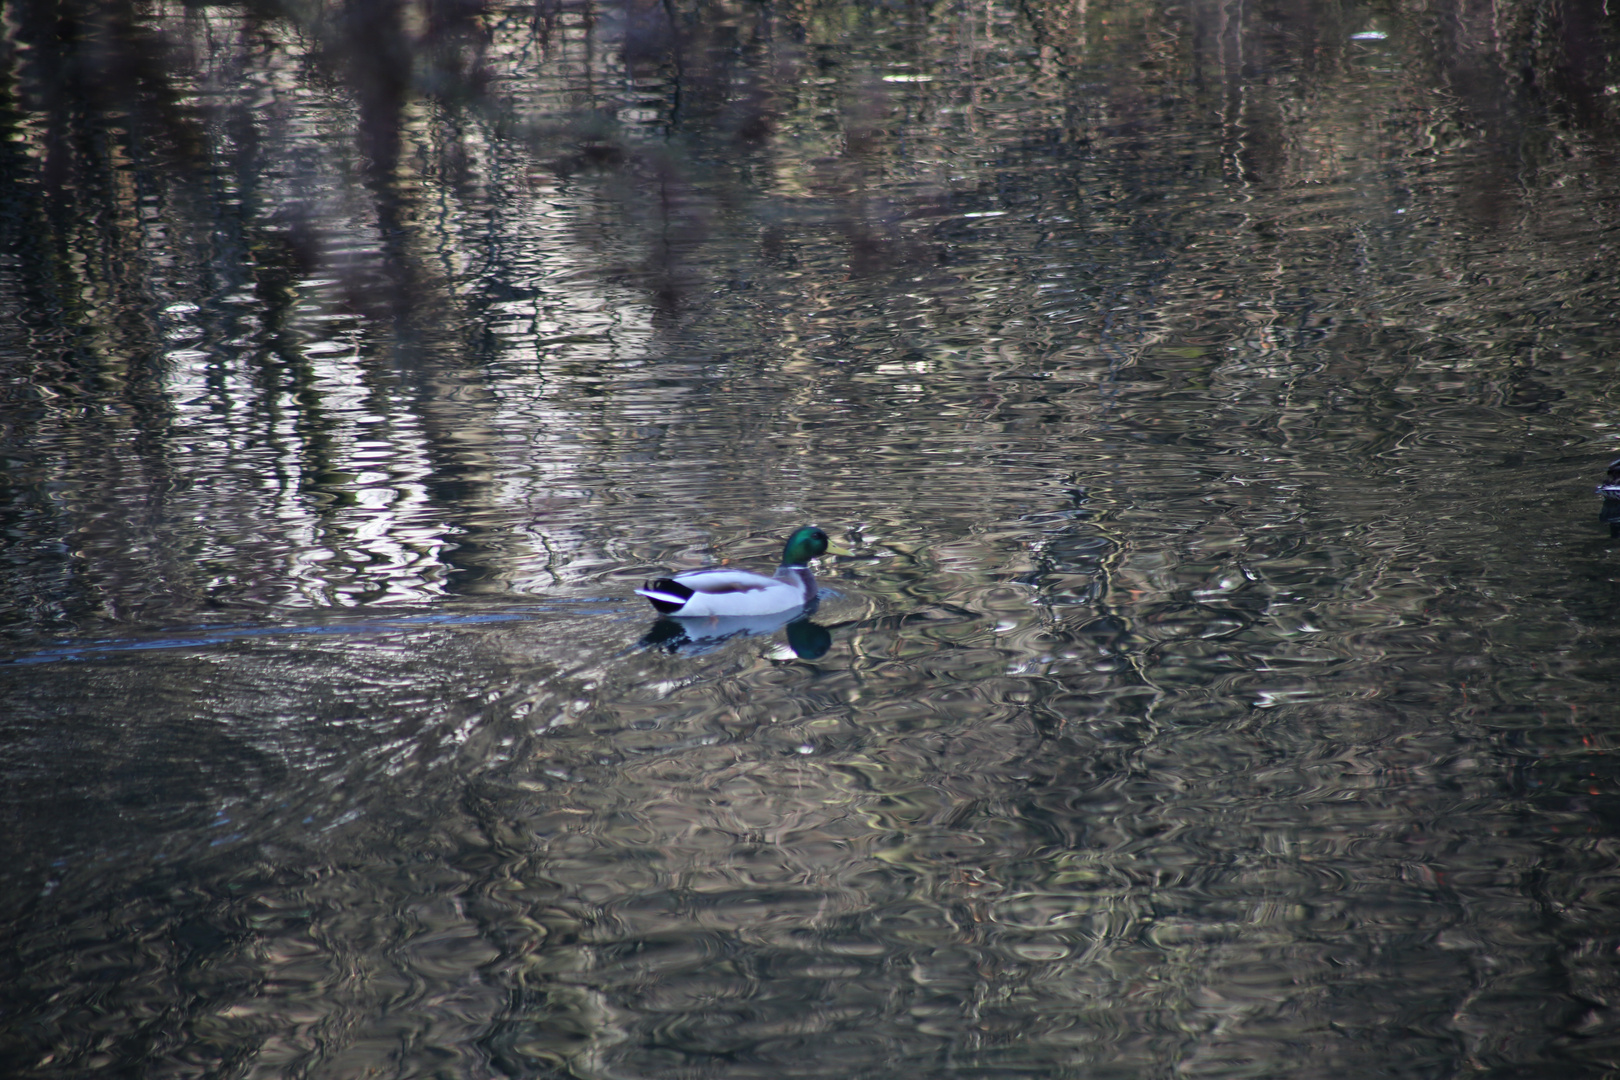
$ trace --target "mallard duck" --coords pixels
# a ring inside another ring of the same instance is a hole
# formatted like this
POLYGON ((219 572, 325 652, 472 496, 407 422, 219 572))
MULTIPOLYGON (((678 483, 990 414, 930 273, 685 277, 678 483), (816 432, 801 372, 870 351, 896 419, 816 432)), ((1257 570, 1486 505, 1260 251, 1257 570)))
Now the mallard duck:
POLYGON ((1607 499, 1620 499, 1620 458, 1610 462, 1607 469, 1607 475, 1604 482, 1596 487, 1595 492, 1603 496, 1607 499))
POLYGON ((786 541, 780 565, 773 576, 724 567, 708 568, 652 580, 635 592, 646 597, 661 614, 677 617, 719 617, 768 615, 803 608, 817 597, 817 584, 807 564, 829 551, 847 553, 832 544, 824 530, 810 525, 797 529, 786 541))

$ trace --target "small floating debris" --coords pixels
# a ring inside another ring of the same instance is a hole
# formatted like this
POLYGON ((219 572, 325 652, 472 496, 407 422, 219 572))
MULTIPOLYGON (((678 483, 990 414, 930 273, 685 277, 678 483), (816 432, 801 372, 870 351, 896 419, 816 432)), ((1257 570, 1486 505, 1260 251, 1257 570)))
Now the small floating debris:
POLYGON ((1386 32, 1375 30, 1369 30, 1355 33, 1351 35, 1351 40, 1363 40, 1378 41, 1385 40, 1388 36, 1386 32))

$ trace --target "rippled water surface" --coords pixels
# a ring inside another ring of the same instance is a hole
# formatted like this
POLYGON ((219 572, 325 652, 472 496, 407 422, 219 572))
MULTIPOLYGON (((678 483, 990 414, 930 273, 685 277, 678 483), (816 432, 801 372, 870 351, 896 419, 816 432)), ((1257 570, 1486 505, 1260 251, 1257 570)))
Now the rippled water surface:
POLYGON ((1620 730, 1616 709, 1620 507, 1592 493, 1615 452, 1620 311, 1620 17, 1601 4, 1298 5, 696 3, 402 8, 369 0, 337 8, 8 4, 0 127, 0 1067, 12 1077, 852 1078, 925 1077, 1609 1077, 1620 1067, 1620 730), (788 531, 816 522, 852 552, 822 560, 820 607, 791 625, 663 624, 632 590, 650 575, 719 562, 773 566, 788 531))

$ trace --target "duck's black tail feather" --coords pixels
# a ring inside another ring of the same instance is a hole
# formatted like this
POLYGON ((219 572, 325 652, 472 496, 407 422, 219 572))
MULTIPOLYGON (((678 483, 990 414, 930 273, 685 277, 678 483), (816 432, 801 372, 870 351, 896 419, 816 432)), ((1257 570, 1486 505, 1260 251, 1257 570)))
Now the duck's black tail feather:
POLYGON ((649 580, 642 589, 637 590, 639 594, 645 596, 660 613, 668 614, 680 609, 693 594, 695 590, 670 578, 649 580))

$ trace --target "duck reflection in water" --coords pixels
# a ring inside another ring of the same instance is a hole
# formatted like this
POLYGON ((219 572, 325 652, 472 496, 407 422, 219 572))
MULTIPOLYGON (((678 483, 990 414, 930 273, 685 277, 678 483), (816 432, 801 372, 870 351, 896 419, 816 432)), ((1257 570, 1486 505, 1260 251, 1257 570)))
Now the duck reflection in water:
POLYGON ((1599 521, 1608 525, 1611 537, 1620 538, 1620 457, 1609 463, 1605 480, 1594 490, 1605 499, 1599 515, 1599 521))
POLYGON ((809 616, 814 609, 813 603, 805 609, 786 611, 773 616, 724 616, 697 618, 659 618, 641 640, 641 646, 683 655, 700 655, 717 649, 733 638, 769 635, 785 625, 788 648, 800 659, 818 659, 831 648, 832 636, 829 629, 812 621, 809 616))

